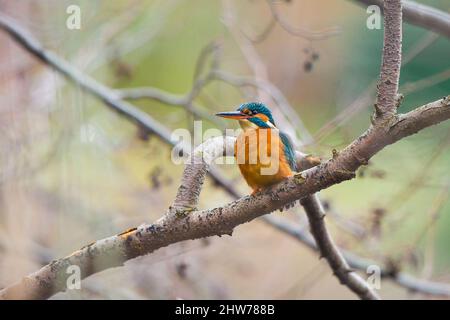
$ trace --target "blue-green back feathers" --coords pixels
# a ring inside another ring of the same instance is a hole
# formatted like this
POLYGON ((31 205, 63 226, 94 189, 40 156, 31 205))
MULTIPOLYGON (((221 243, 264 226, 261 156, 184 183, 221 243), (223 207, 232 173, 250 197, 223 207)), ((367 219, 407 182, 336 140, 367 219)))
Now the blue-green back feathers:
POLYGON ((281 140, 283 144, 283 149, 285 154, 286 160, 287 160, 292 171, 297 171, 296 158, 295 152, 292 143, 290 139, 287 135, 280 131, 279 134, 281 140))

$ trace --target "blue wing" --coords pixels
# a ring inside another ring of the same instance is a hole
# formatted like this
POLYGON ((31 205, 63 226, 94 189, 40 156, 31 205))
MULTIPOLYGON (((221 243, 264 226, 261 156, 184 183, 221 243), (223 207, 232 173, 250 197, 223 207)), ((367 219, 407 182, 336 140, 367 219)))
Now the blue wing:
POLYGON ((287 135, 280 131, 279 134, 281 140, 283 144, 283 149, 287 160, 292 171, 297 171, 296 158, 295 152, 291 140, 288 135, 287 135))

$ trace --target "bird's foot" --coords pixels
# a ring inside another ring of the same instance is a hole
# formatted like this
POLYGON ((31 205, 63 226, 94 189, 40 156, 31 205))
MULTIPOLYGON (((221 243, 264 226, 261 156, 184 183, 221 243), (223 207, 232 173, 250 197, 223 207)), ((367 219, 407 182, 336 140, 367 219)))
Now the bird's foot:
POLYGON ((254 188, 251 194, 251 196, 255 196, 257 193, 261 192, 262 189, 260 188, 254 188))

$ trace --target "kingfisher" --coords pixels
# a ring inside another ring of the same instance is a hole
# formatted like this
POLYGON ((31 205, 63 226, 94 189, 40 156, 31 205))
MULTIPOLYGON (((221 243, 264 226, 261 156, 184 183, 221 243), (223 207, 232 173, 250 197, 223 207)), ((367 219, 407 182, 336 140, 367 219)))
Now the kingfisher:
POLYGON ((295 152, 291 141, 289 137, 277 128, 271 112, 265 104, 258 102, 249 102, 243 104, 235 111, 218 113, 215 115, 226 118, 238 120, 240 125, 243 130, 238 136, 235 143, 235 156, 241 173, 247 183, 253 190, 252 195, 279 182, 294 175, 297 170, 295 152))

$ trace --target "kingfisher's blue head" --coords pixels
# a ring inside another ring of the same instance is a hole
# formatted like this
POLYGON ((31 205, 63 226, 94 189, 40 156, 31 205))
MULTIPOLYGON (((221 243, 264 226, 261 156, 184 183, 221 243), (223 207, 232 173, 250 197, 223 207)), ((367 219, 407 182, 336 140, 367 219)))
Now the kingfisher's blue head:
POLYGON ((258 127, 263 128, 275 128, 275 124, 274 120, 270 111, 263 103, 257 102, 249 102, 241 105, 236 111, 226 112, 220 112, 215 115, 220 116, 226 118, 234 119, 242 121, 248 121, 258 127))

